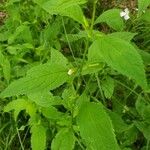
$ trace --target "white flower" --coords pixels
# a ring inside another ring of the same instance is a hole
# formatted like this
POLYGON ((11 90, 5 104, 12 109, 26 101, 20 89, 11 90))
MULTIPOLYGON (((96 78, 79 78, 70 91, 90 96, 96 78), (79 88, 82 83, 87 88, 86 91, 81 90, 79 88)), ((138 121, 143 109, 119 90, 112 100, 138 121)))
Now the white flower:
POLYGON ((74 72, 74 70, 73 69, 69 69, 68 74, 68 75, 72 75, 74 72))
POLYGON ((128 20, 130 18, 129 13, 129 9, 127 7, 124 11, 120 12, 120 16, 124 18, 126 20, 128 20))

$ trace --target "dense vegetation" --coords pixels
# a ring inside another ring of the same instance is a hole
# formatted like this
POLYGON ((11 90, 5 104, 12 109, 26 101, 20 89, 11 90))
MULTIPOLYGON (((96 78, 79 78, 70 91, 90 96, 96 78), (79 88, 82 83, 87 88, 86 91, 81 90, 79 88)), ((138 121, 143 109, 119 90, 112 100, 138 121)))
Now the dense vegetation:
POLYGON ((127 1, 119 0, 16 0, 9 0, 5 1, 0 1, 0 150, 26 150, 30 149, 37 150, 99 150, 150 150, 150 12, 149 8, 150 0, 127 1))

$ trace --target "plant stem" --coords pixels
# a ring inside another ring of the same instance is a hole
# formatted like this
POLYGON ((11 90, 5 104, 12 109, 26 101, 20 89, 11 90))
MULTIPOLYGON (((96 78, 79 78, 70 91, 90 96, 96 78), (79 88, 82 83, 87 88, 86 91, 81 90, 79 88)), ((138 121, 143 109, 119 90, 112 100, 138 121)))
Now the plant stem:
POLYGON ((92 18, 90 30, 91 30, 91 33, 92 35, 94 23, 96 10, 96 6, 97 0, 95 0, 93 3, 93 9, 92 18))
POLYGON ((106 106, 105 98, 103 93, 102 88, 100 84, 99 78, 97 72, 95 75, 97 81, 98 87, 100 91, 101 96, 103 101, 103 104, 106 106))

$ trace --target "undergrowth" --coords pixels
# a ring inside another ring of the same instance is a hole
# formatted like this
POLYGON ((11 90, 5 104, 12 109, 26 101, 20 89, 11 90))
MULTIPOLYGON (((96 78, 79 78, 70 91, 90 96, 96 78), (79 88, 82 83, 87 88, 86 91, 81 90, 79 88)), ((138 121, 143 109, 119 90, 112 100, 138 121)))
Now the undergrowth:
POLYGON ((92 0, 9 0, 7 1, 0 1, 0 101, 0 150, 26 150, 30 149, 37 150, 98 150, 150 150, 150 46, 150 12, 149 8, 150 0, 127 1, 111 0, 104 1, 92 0))

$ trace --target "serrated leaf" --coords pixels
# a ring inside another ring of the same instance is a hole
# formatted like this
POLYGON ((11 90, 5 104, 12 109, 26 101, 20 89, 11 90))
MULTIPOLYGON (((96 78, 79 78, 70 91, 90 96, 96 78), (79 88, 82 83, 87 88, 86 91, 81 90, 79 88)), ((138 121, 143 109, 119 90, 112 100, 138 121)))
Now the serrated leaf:
POLYGON ((136 102, 135 105, 138 112, 143 119, 144 121, 145 119, 145 121, 150 123, 150 104, 149 104, 144 101, 145 100, 139 97, 136 102))
POLYGON ((28 98, 33 101, 38 105, 43 107, 47 107, 52 106, 53 103, 54 105, 54 98, 52 94, 53 93, 51 93, 48 91, 39 91, 39 92, 28 94, 28 98))
POLYGON ((121 133, 129 129, 129 125, 125 123, 121 116, 117 113, 110 111, 109 112, 110 119, 112 120, 113 127, 114 125, 115 132, 120 133, 121 133))
POLYGON ((23 24, 19 26, 18 26, 13 34, 9 37, 8 42, 10 44, 14 43, 15 42, 17 41, 15 40, 22 40, 27 43, 32 43, 33 40, 32 37, 30 29, 27 25, 23 24))
POLYGON ((85 140, 87 148, 87 149, 96 150, 119 150, 119 148, 117 142, 115 138, 114 130, 110 119, 109 117, 104 110, 103 106, 99 102, 99 104, 87 102, 82 105, 77 118, 77 122, 82 139, 85 140))
POLYGON ((45 150, 46 148, 46 128, 44 126, 40 125, 33 125, 31 128, 31 144, 32 150, 45 150))
POLYGON ((145 13, 141 15, 140 19, 148 22, 149 24, 150 22, 150 10, 148 9, 145 13))
POLYGON ((51 149, 54 150, 73 150, 75 143, 75 139, 74 135, 72 131, 68 129, 61 129, 56 135, 52 142, 51 149))
POLYGON ((145 11, 148 6, 150 5, 150 0, 138 0, 138 13, 141 15, 143 11, 145 11))
POLYGON ((119 38, 123 40, 128 41, 130 42, 136 34, 137 33, 125 32, 114 32, 110 34, 108 34, 108 36, 113 37, 119 38))
POLYGON ((121 39, 106 36, 101 38, 100 38, 93 43, 89 49, 88 58, 91 61, 102 61, 106 62, 109 66, 116 70, 120 73, 127 76, 128 77, 135 80, 138 85, 139 85, 145 89, 147 88, 147 83, 145 74, 144 65, 141 57, 135 48, 129 43, 121 39))
POLYGON ((143 133, 145 138, 148 140, 150 140, 150 133, 149 135, 150 131, 150 124, 145 123, 147 122, 140 121, 142 122, 138 121, 136 123, 135 121, 135 126, 143 133))
POLYGON ((9 84, 10 76, 10 71, 11 73, 10 69, 11 70, 10 66, 10 62, 9 61, 1 52, 0 50, 0 66, 2 66, 3 72, 4 77, 9 84))
POLYGON ((21 112, 19 111, 26 110, 29 114, 31 117, 36 111, 36 110, 33 104, 27 100, 23 99, 16 99, 18 100, 14 100, 9 103, 4 107, 4 111, 7 112, 12 111, 10 110, 14 110, 14 116, 15 120, 17 120, 18 114, 21 112))
POLYGON ((149 65, 150 63, 150 53, 147 52, 143 50, 137 49, 143 60, 145 65, 149 65))
POLYGON ((112 78, 108 77, 106 77, 106 79, 102 81, 102 86, 101 84, 102 88, 102 89, 104 92, 105 97, 109 99, 112 97, 114 90, 115 85, 114 84, 114 80, 112 78))
POLYGON ((66 66, 68 64, 68 60, 67 59, 62 53, 57 50, 56 51, 53 47, 51 50, 51 61, 50 59, 51 63, 53 63, 58 64, 66 66))
POLYGON ((45 90, 52 90, 58 87, 64 83, 69 79, 69 75, 67 74, 68 70, 63 65, 50 63, 45 63, 47 64, 40 65, 32 68, 27 72, 27 76, 11 83, 0 95, 2 97, 7 97, 15 95, 25 94, 29 94, 34 93, 45 90))
POLYGON ((45 107, 44 109, 44 106, 41 110, 42 113, 46 118, 54 120, 58 120, 62 119, 65 115, 65 114, 58 111, 55 107, 51 106, 47 107, 49 108, 45 107))
POLYGON ((86 3, 86 0, 56 0, 58 1, 54 0, 43 0, 45 1, 38 0, 34 0, 35 4, 36 3, 46 11, 52 15, 54 14, 58 14, 64 16, 70 17, 82 24, 86 23, 84 21, 84 16, 82 11, 79 5, 79 4, 83 4, 86 3))
POLYGON ((109 26, 114 29, 114 30, 119 31, 123 30, 125 26, 124 25, 123 19, 120 17, 120 14, 121 10, 119 9, 111 9, 109 10, 108 10, 103 13, 96 19, 95 24, 104 22, 105 23, 109 24, 107 25, 109 26))
POLYGON ((83 67, 81 73, 83 75, 90 74, 98 72, 103 69, 104 65, 104 63, 91 63, 87 62, 83 67))

